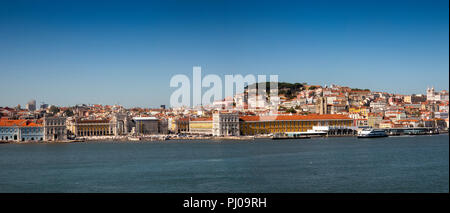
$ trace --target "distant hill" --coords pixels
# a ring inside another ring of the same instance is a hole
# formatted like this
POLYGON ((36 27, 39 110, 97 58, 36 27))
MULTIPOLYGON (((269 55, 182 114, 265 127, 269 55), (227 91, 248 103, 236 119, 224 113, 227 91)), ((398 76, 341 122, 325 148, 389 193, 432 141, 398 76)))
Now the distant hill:
MULTIPOLYGON (((299 92, 305 89, 304 85, 306 85, 306 83, 294 83, 282 82, 278 82, 278 91, 279 95, 283 95, 290 99, 291 98, 295 97, 297 94, 299 92)), ((270 82, 265 82, 266 89, 266 93, 269 93, 270 91, 270 82)), ((256 87, 258 90, 261 85, 262 87, 264 83, 256 83, 256 87)), ((246 92, 248 88, 248 86, 247 85, 245 88, 246 92)), ((255 84, 252 84, 252 86, 255 85, 255 84)))

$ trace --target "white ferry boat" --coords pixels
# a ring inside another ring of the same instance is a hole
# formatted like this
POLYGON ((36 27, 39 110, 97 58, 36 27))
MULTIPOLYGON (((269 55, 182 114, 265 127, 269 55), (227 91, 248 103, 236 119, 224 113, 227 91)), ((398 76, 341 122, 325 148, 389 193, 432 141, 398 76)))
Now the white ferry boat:
POLYGON ((360 138, 366 138, 383 137, 388 137, 388 136, 384 130, 378 129, 363 129, 363 130, 359 132, 357 137, 360 138))

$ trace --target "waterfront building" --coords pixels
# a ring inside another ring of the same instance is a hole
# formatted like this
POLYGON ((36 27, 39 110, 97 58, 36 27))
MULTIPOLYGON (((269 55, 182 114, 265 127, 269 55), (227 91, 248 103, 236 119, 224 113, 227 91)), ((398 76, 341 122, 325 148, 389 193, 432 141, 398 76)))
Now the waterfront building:
POLYGON ((41 141, 44 139, 44 135, 43 126, 39 123, 28 120, 22 119, 14 120, 4 119, 0 119, 0 140, 5 141, 41 141))
POLYGON ((167 134, 169 133, 168 128, 168 120, 164 118, 162 118, 159 120, 158 127, 158 133, 161 134, 167 134))
POLYGON ((424 120, 424 127, 430 127, 442 129, 448 129, 448 126, 446 120, 444 119, 434 118, 436 119, 428 119, 424 120))
POLYGON ((113 134, 116 136, 121 135, 125 135, 129 133, 134 125, 130 117, 125 113, 114 113, 114 114, 111 120, 110 121, 110 125, 114 126, 113 127, 113 134))
POLYGON ((175 120, 175 121, 174 130, 173 128, 174 133, 189 133, 189 118, 185 117, 187 118, 179 118, 175 120))
POLYGON ((238 136, 240 135, 239 126, 239 114, 236 112, 224 112, 216 111, 213 115, 213 135, 216 136, 238 136))
POLYGON ((19 127, 19 135, 20 141, 43 141, 44 139, 44 130, 43 125, 28 121, 24 123, 26 124, 19 127))
POLYGON ((19 141, 20 136, 19 135, 19 127, 27 120, 10 120, 5 118, 1 118, 3 119, 0 119, 0 140, 5 141, 19 141))
POLYGON ((109 119, 91 120, 87 120, 75 119, 68 123, 69 128, 68 128, 76 137, 97 136, 109 136, 114 135, 114 134, 113 130, 115 125, 111 123, 109 119))
POLYGON ((134 117, 133 120, 135 124, 135 133, 139 135, 160 134, 167 134, 168 132, 168 125, 167 120, 159 120, 158 118, 154 117, 134 117))
POLYGON ((353 134, 353 123, 354 120, 345 115, 337 114, 316 114, 312 115, 289 115, 267 116, 244 116, 240 117, 240 131, 242 135, 272 134, 279 133, 300 132, 298 133, 307 132, 318 128, 313 127, 321 127, 321 130, 331 131, 338 130, 350 130, 349 133, 353 134))
POLYGON ((168 120, 168 127, 169 133, 176 133, 176 128, 177 130, 176 123, 176 119, 173 117, 169 117, 168 120))
POLYGON ((66 119, 65 117, 44 117, 43 121, 44 131, 44 140, 47 141, 51 141, 66 140, 67 138, 68 130, 67 132, 66 119))
POLYGON ((203 118, 194 118, 189 121, 189 132, 190 134, 207 135, 212 135, 213 133, 213 126, 212 117, 207 117, 203 118))

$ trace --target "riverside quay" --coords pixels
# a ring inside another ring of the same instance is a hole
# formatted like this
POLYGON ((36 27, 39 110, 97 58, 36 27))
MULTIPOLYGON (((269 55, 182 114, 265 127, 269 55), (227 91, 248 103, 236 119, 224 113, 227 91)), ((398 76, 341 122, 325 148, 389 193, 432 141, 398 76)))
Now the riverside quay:
POLYGON ((333 114, 326 114, 322 115, 316 114, 318 115, 289 115, 267 116, 246 116, 240 117, 241 123, 241 135, 273 134, 280 133, 295 133, 308 135, 309 134, 320 134, 351 135, 356 133, 356 127, 353 126, 353 119, 352 119, 345 115, 333 114))

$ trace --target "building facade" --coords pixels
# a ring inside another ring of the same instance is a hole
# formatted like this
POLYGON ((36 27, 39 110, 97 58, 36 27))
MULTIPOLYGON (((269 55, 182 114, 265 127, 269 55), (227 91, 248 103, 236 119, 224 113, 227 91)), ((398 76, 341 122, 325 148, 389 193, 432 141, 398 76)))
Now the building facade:
POLYGON ((175 120, 175 124, 174 131, 176 133, 189 133, 189 118, 179 118, 175 120))
POLYGON ((353 126, 353 120, 347 116, 338 114, 326 114, 322 115, 319 114, 315 115, 289 115, 267 116, 244 116, 240 117, 240 129, 241 135, 273 134, 278 133, 301 132, 307 132, 313 130, 313 127, 329 127, 326 129, 337 129, 339 128, 346 129, 353 126))
POLYGON ((69 128, 68 128, 71 132, 73 134, 77 137, 98 136, 109 136, 114 135, 113 129, 116 126, 107 119, 95 120, 85 120, 75 119, 68 124, 69 128))
POLYGON ((47 141, 52 141, 67 140, 68 130, 67 132, 66 119, 65 117, 44 117, 43 121, 44 131, 44 140, 47 141))
POLYGON ((125 113, 115 113, 110 121, 110 122, 113 127, 113 134, 116 136, 121 135, 125 135, 131 132, 133 125, 131 118, 125 113))
POLYGON ((137 135, 141 135, 162 134, 167 134, 168 132, 168 124, 167 120, 159 120, 158 118, 154 117, 134 117, 133 120, 135 123, 135 132, 137 135))
POLYGON ((212 117, 209 117, 205 118, 194 118, 189 121, 189 132, 190 134, 205 135, 212 135, 213 133, 213 126, 212 117))
POLYGON ((19 142, 24 141, 22 142, 29 141, 44 141, 44 133, 43 126, 37 122, 33 122, 29 120, 20 119, 18 120, 0 119, 0 140, 5 141, 14 141, 19 142))
POLYGON ((213 135, 216 136, 238 136, 240 135, 239 124, 239 114, 235 112, 222 112, 218 111, 213 114, 213 135))

